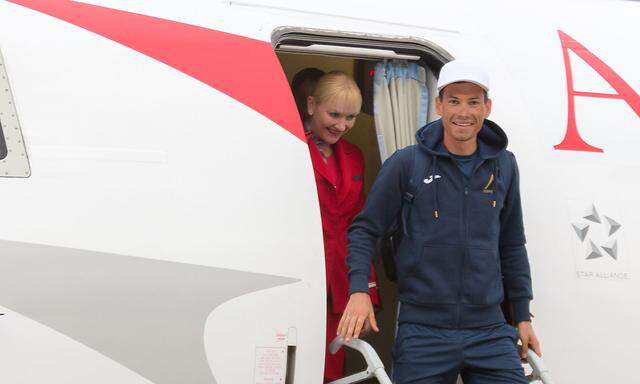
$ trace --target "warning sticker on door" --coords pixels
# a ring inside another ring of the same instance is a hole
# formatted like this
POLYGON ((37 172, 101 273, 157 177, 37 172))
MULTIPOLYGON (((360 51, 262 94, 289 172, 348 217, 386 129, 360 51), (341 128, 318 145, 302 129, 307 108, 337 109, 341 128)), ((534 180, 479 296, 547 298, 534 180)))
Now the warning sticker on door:
POLYGON ((286 347, 257 347, 255 357, 255 365, 254 384, 283 384, 285 380, 286 370, 286 362, 287 356, 286 347))

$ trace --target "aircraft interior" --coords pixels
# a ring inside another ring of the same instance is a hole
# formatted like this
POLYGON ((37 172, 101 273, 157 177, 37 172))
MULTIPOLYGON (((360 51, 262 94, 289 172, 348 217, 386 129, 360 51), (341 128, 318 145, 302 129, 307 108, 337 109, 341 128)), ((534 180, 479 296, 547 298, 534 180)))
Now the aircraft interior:
MULTIPOLYGON (((433 103, 437 73, 448 58, 425 42, 407 41, 403 42, 376 41, 345 36, 325 36, 316 31, 312 34, 289 31, 275 38, 276 52, 289 82, 302 69, 314 67, 326 72, 337 70, 344 72, 353 77, 362 92, 363 104, 354 126, 343 138, 356 145, 363 153, 365 160, 364 191, 369 192, 383 161, 397 149, 414 143, 413 133, 425 123, 437 119, 433 103), (412 111, 397 111, 392 108, 398 104, 412 104, 412 111), (406 115, 406 119, 398 119, 398 115, 406 115)), ((382 305, 376 317, 381 332, 368 334, 364 339, 374 347, 386 367, 391 367, 392 358, 391 353, 396 325, 397 303, 397 287, 387 276, 382 260, 379 256, 374 262, 378 278, 378 285, 382 305)), ((355 351, 347 349, 346 375, 360 371, 366 367, 362 357, 355 351)))

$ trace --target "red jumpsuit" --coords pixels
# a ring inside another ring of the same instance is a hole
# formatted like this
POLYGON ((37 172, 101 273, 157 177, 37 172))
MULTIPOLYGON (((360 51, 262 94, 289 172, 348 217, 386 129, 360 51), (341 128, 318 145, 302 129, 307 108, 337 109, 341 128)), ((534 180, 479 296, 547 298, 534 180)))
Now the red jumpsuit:
MULTIPOLYGON (((322 155, 313 140, 309 139, 308 143, 314 170, 320 205, 324 241, 327 289, 327 343, 324 378, 325 382, 335 380, 344 375, 344 348, 335 355, 331 355, 328 350, 329 343, 335 338, 338 324, 347 303, 349 294, 348 268, 346 263, 347 249, 347 230, 355 216, 359 213, 364 204, 363 182, 364 162, 362 154, 356 146, 344 140, 339 140, 333 147, 333 153, 325 162, 322 155)), ((379 306, 379 299, 376 284, 376 276, 372 266, 370 286, 370 292, 373 304, 379 306)))

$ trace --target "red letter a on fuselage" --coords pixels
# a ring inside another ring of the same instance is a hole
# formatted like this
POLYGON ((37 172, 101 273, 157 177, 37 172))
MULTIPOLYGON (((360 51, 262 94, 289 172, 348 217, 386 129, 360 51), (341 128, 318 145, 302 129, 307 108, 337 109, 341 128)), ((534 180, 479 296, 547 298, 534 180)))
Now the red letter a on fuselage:
POLYGON ((568 98, 568 120, 566 133, 563 141, 559 144, 553 147, 558 150, 569 150, 595 152, 603 152, 602 149, 590 145, 583 140, 580 135, 577 128, 575 114, 575 96, 579 96, 599 98, 624 99, 626 102, 640 118, 640 97, 620 76, 601 60, 581 44, 562 31, 558 31, 562 47, 566 73, 568 98), (606 80, 618 94, 612 94, 585 92, 574 91, 571 65, 569 55, 569 49, 575 53, 599 74, 602 78, 606 80))

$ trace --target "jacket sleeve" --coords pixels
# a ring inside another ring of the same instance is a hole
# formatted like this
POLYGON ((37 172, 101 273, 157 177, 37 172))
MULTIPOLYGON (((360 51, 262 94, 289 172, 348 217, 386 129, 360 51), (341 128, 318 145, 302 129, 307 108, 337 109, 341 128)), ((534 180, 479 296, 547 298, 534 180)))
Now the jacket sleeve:
MULTIPOLYGON (((375 308, 379 308, 380 304, 380 301, 378 293, 378 283, 375 268, 373 264, 370 264, 370 275, 368 281, 368 291, 371 297, 372 302, 375 308), (375 286, 371 286, 372 283, 375 283, 375 286)), ((366 195, 364 189, 364 179, 363 182, 363 187, 361 191, 357 202, 354 208, 353 215, 355 220, 355 215, 361 212, 363 208, 366 201, 366 195)), ((362 171, 363 177, 365 173, 364 168, 364 158, 360 155, 362 166, 362 171)))
POLYGON ((513 319, 517 325, 521 321, 530 320, 529 303, 533 299, 530 268, 525 243, 526 243, 519 186, 519 173, 514 154, 508 154, 513 166, 513 173, 501 214, 500 251, 501 264, 506 294, 512 305, 513 311, 513 319))
POLYGON ((383 165, 377 177, 367 198, 363 209, 353 222, 348 231, 348 248, 347 263, 349 268, 350 294, 357 292, 369 292, 368 284, 370 277, 372 259, 376 239, 383 236, 388 229, 395 221, 402 206, 402 194, 406 187, 406 178, 409 149, 402 149, 394 153, 383 165))

